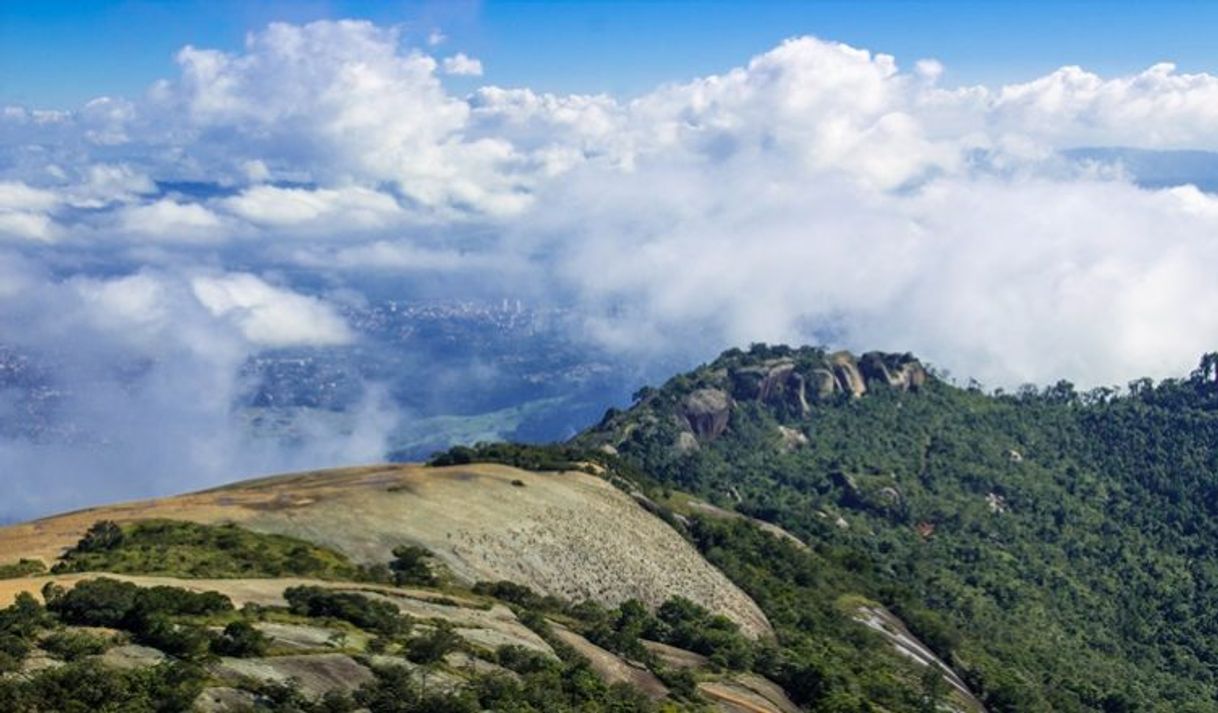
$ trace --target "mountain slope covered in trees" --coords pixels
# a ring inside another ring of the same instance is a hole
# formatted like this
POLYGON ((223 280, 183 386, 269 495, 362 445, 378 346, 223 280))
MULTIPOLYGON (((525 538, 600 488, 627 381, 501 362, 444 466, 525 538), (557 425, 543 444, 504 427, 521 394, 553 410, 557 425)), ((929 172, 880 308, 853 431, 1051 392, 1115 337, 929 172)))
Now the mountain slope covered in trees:
MULTIPOLYGON (((810 544, 822 567, 813 589, 827 594, 851 591, 890 606, 997 711, 1218 711, 1218 357, 1209 354, 1188 378, 1079 393, 1067 383, 1009 394, 955 386, 936 377, 911 356, 871 353, 858 358, 817 349, 757 346, 733 351, 656 389, 641 390, 630 410, 609 412, 601 424, 575 439, 578 445, 610 451, 657 482, 652 492, 689 491, 723 507, 781 526, 810 544)), ((724 532, 698 533, 704 552, 730 575, 751 569, 739 535, 724 532)), ((799 574, 755 571, 739 579, 782 630, 772 602, 799 574)))

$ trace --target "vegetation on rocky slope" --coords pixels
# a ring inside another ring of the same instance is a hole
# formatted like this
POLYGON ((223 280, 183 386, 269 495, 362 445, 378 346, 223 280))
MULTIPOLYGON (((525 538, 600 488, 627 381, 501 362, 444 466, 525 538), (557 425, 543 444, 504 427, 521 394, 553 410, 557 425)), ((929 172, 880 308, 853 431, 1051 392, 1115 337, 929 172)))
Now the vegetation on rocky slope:
MULTIPOLYGON (((640 612, 650 622, 645 633, 676 644, 686 639, 715 663, 704 672, 667 670, 634 639, 634 650, 643 651, 648 666, 674 685, 668 694, 609 680, 588 659, 555 634, 551 619, 595 639, 609 635, 608 612, 595 604, 564 602, 510 582, 484 583, 465 591, 450 584, 419 601, 389 584, 333 583, 287 587, 281 594, 286 606, 249 605, 239 608, 221 592, 164 585, 146 586, 108 576, 87 577, 63 586, 51 575, 42 589, 45 605, 23 592, 9 609, 0 610, 0 710, 22 713, 117 711, 128 713, 192 710, 217 694, 224 702, 204 710, 245 711, 399 713, 403 711, 677 711, 704 708, 696 687, 700 676, 719 677, 727 648, 746 652, 755 644, 740 634, 738 625, 685 600, 672 600, 655 618, 636 600, 622 605, 622 611, 640 612), (362 676, 342 686, 324 677, 320 689, 265 673, 234 673, 276 671, 275 660, 301 661, 299 643, 284 648, 278 637, 286 630, 313 642, 304 650, 324 660, 338 650, 348 663, 342 670, 362 676), (533 644, 502 643, 504 633, 471 637, 440 612, 470 611, 465 627, 503 620, 503 604, 533 631, 533 644), (427 616, 409 616, 400 607, 406 602, 427 616), (249 658, 253 669, 225 662, 249 658), (318 641, 315 631, 330 633, 318 641)), ((184 566, 211 561, 233 546, 188 523, 134 523, 123 528, 103 520, 89 529, 67 560, 105 564, 140 562, 148 531, 167 532, 166 542, 188 541, 184 566)), ((395 560, 383 568, 416 586, 437 584, 421 547, 395 547, 395 560)), ((260 542, 273 563, 275 544, 238 528, 224 527, 222 533, 236 533, 239 541, 260 542)), ((246 580, 234 581, 234 591, 243 591, 246 580)))
MULTIPOLYGON (((775 622, 784 621, 771 594, 811 583, 809 597, 853 591, 891 607, 978 691, 992 711, 1217 710, 1218 702, 1218 623, 1212 601, 1218 586, 1218 511, 1218 358, 1210 354, 1189 378, 1080 393, 1066 381, 1044 389, 1026 387, 1013 394, 958 387, 936 378, 891 378, 898 370, 910 374, 910 357, 864 357, 887 368, 861 369, 865 388, 843 389, 832 356, 820 350, 757 346, 747 352, 733 350, 711 364, 641 394, 634 409, 607 415, 603 423, 576 441, 587 447, 611 447, 630 464, 665 484, 783 527, 809 543, 821 566, 817 575, 767 559, 762 569, 738 551, 748 540, 740 533, 696 534, 709 558, 749 590, 775 622), (807 385, 818 379, 826 386, 814 392, 807 385)), ((845 676, 838 687, 853 691, 858 685, 845 676)), ((846 636, 829 628, 829 639, 846 636)))
POLYGON ((79 572, 105 572, 135 574, 155 574, 201 578, 267 577, 290 575, 328 579, 357 579, 367 575, 340 553, 291 537, 253 532, 234 525, 207 525, 184 521, 158 519, 141 521, 122 526, 109 521, 100 521, 91 528, 76 546, 66 552, 52 570, 56 573, 79 572))

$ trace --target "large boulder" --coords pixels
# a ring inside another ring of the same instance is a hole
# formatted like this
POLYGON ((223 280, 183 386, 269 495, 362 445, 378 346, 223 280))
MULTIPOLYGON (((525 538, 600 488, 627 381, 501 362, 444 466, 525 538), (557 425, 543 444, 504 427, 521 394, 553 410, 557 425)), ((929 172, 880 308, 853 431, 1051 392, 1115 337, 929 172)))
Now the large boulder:
POLYGON ((699 438, 706 441, 713 440, 725 431, 729 422, 732 402, 731 398, 724 390, 705 388, 696 390, 687 395, 681 404, 681 415, 691 431, 699 438))
POLYGON ((866 380, 861 372, 857 361, 851 353, 844 351, 833 354, 829 359, 833 374, 841 390, 856 398, 865 394, 867 390, 866 380))
POLYGON ((877 352, 869 352, 860 357, 858 364, 859 370, 866 382, 878 382, 905 391, 916 390, 924 385, 929 377, 925 369, 917 359, 908 354, 900 355, 877 352))
POLYGON ((794 361, 790 359, 779 359, 768 361, 759 365, 735 369, 730 373, 732 396, 739 401, 757 400, 771 406, 790 410, 801 415, 808 413, 810 409, 807 397, 807 380, 804 375, 798 372, 794 361))

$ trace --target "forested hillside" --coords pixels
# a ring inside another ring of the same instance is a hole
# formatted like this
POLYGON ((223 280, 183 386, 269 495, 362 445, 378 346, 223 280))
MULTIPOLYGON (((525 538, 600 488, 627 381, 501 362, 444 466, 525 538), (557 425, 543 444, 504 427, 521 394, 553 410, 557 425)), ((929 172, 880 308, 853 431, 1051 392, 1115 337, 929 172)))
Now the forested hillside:
MULTIPOLYGON (((1218 711, 1218 356, 1209 354, 1188 378, 1080 393, 1069 383, 1005 393, 952 385, 907 355, 868 354, 858 358, 817 349, 756 346, 727 352, 712 363, 638 394, 632 409, 608 413, 602 423, 576 439, 578 445, 612 451, 660 484, 658 498, 673 490, 692 492, 721 506, 781 526, 809 543, 822 568, 810 591, 834 597, 851 591, 891 607, 958 672, 993 711, 1218 711)), ((742 538, 719 527, 715 533, 696 528, 705 554, 748 589, 772 618, 773 593, 792 587, 792 571, 758 572, 742 538)), ((839 664, 824 658, 827 673, 839 664)))

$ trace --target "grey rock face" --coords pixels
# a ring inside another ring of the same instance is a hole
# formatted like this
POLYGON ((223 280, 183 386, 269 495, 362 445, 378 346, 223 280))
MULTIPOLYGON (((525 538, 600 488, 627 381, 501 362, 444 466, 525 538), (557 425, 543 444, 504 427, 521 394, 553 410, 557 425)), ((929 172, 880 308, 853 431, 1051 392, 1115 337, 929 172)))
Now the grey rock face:
POLYGON ((732 402, 731 397, 725 392, 719 389, 699 389, 687 395, 682 404, 681 413, 691 431, 702 440, 712 440, 723 433, 729 422, 732 402))

